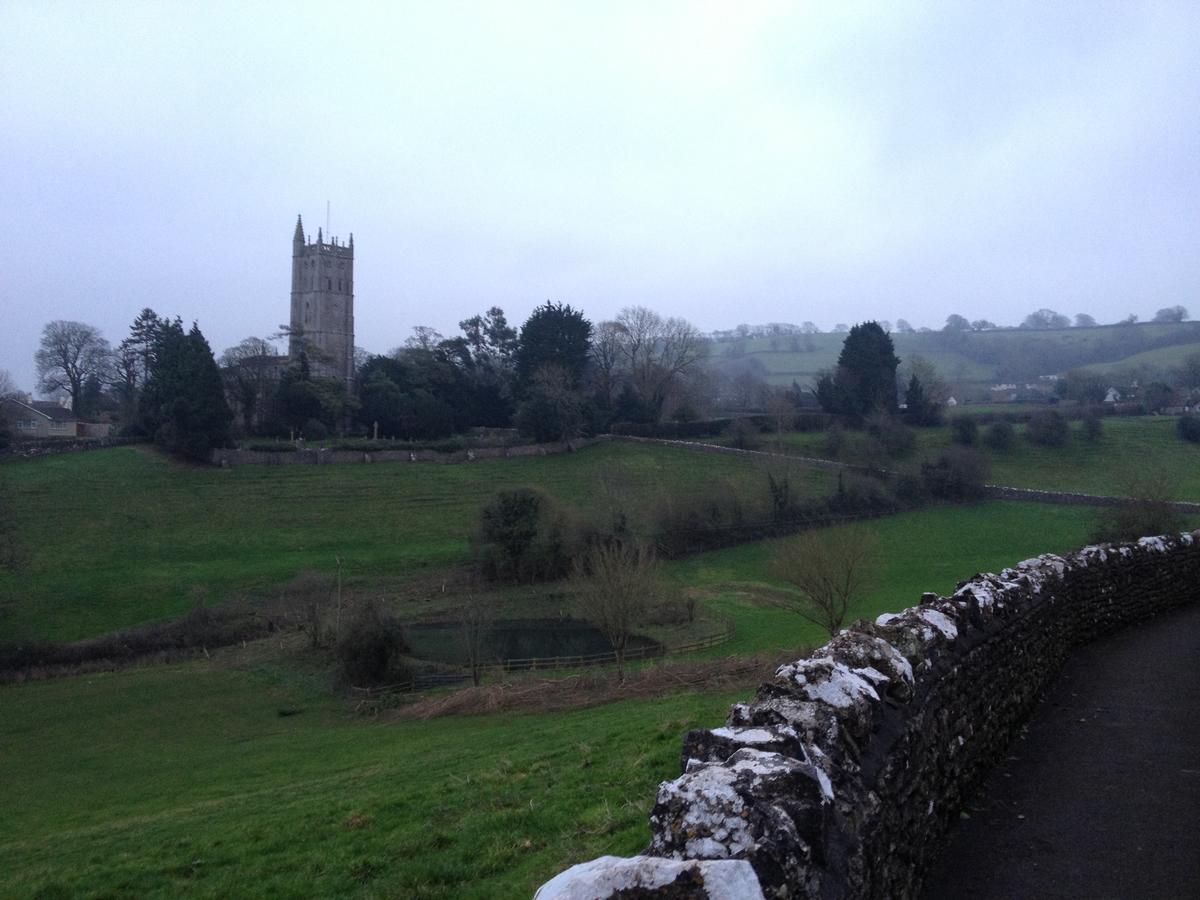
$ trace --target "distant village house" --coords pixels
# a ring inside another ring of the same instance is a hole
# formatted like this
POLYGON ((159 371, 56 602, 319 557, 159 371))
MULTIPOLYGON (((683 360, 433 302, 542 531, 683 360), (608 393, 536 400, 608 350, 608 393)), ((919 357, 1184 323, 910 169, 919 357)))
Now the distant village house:
POLYGON ((110 431, 110 425, 81 421, 70 409, 56 402, 31 400, 27 402, 13 398, 0 399, 0 413, 8 423, 12 437, 17 440, 24 440, 58 438, 70 439, 82 437, 107 437, 110 431))

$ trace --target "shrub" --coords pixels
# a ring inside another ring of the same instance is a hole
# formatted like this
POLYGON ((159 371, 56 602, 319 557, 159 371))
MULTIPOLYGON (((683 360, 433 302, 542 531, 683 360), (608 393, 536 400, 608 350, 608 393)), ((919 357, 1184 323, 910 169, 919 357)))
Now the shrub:
POLYGON ((1103 436, 1103 422, 1102 417, 1099 411, 1093 408, 1089 408, 1083 415, 1082 420, 1082 430, 1086 439, 1093 442, 1097 441, 1103 436))
POLYGON ((699 421, 656 423, 617 422, 610 427, 611 434, 637 437, 667 439, 684 439, 719 436, 731 426, 733 420, 728 418, 699 421))
POLYGON ((886 454, 890 457, 901 457, 910 454, 915 446, 915 435, 912 429, 907 426, 897 417, 881 413, 870 417, 867 422, 867 431, 872 437, 876 438, 886 454))
POLYGON ((988 427, 984 435, 983 441, 991 449, 998 452, 1005 452, 1011 449, 1015 442, 1016 434, 1013 425, 1005 420, 997 420, 988 427))
POLYGON ((829 498, 826 504, 830 512, 840 515, 877 514, 896 511, 899 507, 897 501, 887 490, 881 481, 873 477, 839 474, 837 492, 829 498))
POLYGON ((823 448, 826 456, 833 459, 840 458, 846 447, 847 441, 845 429, 839 422, 834 421, 827 430, 823 448))
POLYGON ((757 518, 746 506, 739 491, 724 482, 717 482, 702 493, 687 492, 661 497, 655 528, 659 550, 664 557, 675 557, 725 546, 761 536, 765 526, 754 523, 757 518))
POLYGON ((22 642, 0 644, 0 676, 36 668, 67 670, 89 666, 111 666, 147 657, 184 658, 197 652, 263 637, 271 630, 272 624, 263 618, 243 609, 227 607, 213 608, 197 604, 185 615, 173 621, 152 624, 72 643, 22 642))
POLYGON ((934 463, 923 463, 921 473, 926 489, 931 496, 954 501, 976 499, 982 496, 989 472, 987 460, 975 450, 963 447, 951 447, 946 449, 934 463))
POLYGON ((481 511, 477 539, 477 556, 481 574, 491 581, 524 583, 561 578, 568 574, 573 559, 584 542, 580 530, 567 510, 553 498, 537 488, 523 487, 498 491, 481 511))
POLYGON ((895 478, 893 485, 895 496, 901 505, 909 507, 915 507, 923 505, 930 497, 924 480, 920 475, 909 473, 902 473, 895 478))
POLYGON ((1031 441, 1042 446, 1055 447, 1060 447, 1065 444, 1068 436, 1068 427, 1066 419, 1056 411, 1052 410, 1038 411, 1031 417, 1027 426, 1027 435, 1031 441))
POLYGON ((1177 423, 1177 431, 1181 439, 1194 443, 1200 443, 1200 417, 1192 416, 1181 416, 1177 423))
POLYGON ((328 436, 329 432, 325 424, 318 419, 311 418, 304 422, 303 434, 306 440, 311 441, 324 441, 328 436))
POLYGON ((1146 536, 1180 532, 1184 528, 1182 514, 1171 505, 1171 483, 1167 476, 1152 474, 1133 479, 1121 492, 1134 499, 1118 506, 1097 509, 1094 530, 1090 538, 1095 542, 1131 541, 1146 536))
POLYGON ((745 418, 737 418, 726 431, 726 436, 730 439, 731 445, 739 449, 754 450, 761 446, 760 429, 751 421, 745 418))
POLYGON ((954 417, 951 421, 951 435, 954 442, 963 446, 973 446, 977 443, 979 430, 977 420, 968 414, 954 417))
POLYGON ((373 686, 405 682, 411 678, 411 672, 402 659, 408 649, 401 626, 395 619, 382 611, 376 603, 368 602, 362 606, 343 628, 336 649, 338 682, 351 686, 373 686))

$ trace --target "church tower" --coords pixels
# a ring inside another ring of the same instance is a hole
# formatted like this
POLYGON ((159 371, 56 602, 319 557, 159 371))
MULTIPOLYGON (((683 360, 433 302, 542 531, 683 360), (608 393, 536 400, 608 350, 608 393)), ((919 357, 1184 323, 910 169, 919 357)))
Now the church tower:
POLYGON ((339 378, 350 389, 354 375, 353 269, 354 245, 352 233, 348 244, 340 244, 332 235, 326 240, 319 228, 315 244, 307 241, 299 215, 293 237, 293 260, 289 351, 289 361, 298 362, 302 349, 306 354, 311 373, 315 376, 339 378))

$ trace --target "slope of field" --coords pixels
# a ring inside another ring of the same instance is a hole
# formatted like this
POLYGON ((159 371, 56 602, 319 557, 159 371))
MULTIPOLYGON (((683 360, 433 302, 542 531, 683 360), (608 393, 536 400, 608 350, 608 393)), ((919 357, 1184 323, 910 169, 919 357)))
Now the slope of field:
MULTIPOLYGON (((211 602, 235 593, 261 593, 306 569, 329 572, 340 554, 349 580, 399 579, 421 569, 459 565, 468 559, 468 537, 483 503, 499 488, 535 484, 573 505, 606 509, 610 501, 652 509, 664 491, 685 489, 701 496, 728 482, 747 495, 765 494, 765 481, 755 462, 737 458, 701 455, 664 447, 616 443, 593 446, 577 453, 537 458, 481 461, 467 465, 408 464, 248 467, 226 470, 177 466, 146 448, 122 448, 6 464, 0 468, 28 563, 18 575, 0 575, 0 625, 8 635, 28 634, 58 640, 74 639, 177 615, 190 605, 192 589, 202 589, 211 602)), ((834 484, 828 473, 810 472, 796 489, 813 496, 828 494, 834 484)))
MULTIPOLYGON (((1111 417, 1103 420, 1103 435, 1094 442, 1083 436, 1081 423, 1071 423, 1069 441, 1062 447, 1045 447, 1028 441, 1025 426, 1016 426, 1017 439, 1011 450, 1000 452, 989 450, 981 441, 976 448, 990 460, 991 468, 990 482, 1001 485, 1129 497, 1148 476, 1157 476, 1165 482, 1174 500, 1200 501, 1200 446, 1183 441, 1176 435, 1176 417, 1111 417)), ((880 460, 881 464, 901 469, 933 457, 951 443, 949 426, 916 430, 917 447, 910 459, 880 460)), ((785 434, 782 444, 786 451, 806 456, 826 456, 826 439, 823 433, 785 434)), ((867 461, 862 449, 867 442, 864 432, 847 433, 847 450, 842 458, 851 461, 867 461)))
MULTIPOLYGON (((944 379, 953 384, 982 387, 1003 379, 1026 380, 1087 365, 1120 368, 1136 364, 1133 357, 1161 353, 1164 360, 1173 360, 1200 350, 1200 321, 1173 324, 1153 323, 1045 330, 1009 329, 963 333, 895 333, 891 336, 902 364, 913 356, 921 356, 933 363, 944 379)), ((711 346, 710 364, 730 372, 747 367, 760 372, 771 384, 789 384, 794 380, 806 388, 814 383, 816 372, 834 367, 846 334, 826 334, 783 336, 723 342, 711 346)), ((1160 357, 1152 355, 1147 359, 1155 363, 1160 357)))
MULTIPOLYGON (((5 815, 0 820, 3 894, 17 896, 223 897, 247 894, 286 897, 529 897, 534 887, 567 865, 605 853, 635 854, 647 841, 646 817, 657 782, 677 775, 680 736, 687 728, 720 723, 730 702, 751 690, 677 694, 564 713, 498 714, 416 721, 372 721, 347 715, 316 678, 280 660, 225 662, 217 660, 0 687, 5 739, 0 744, 5 815)), ((852 615, 870 615, 916 603, 922 590, 949 591, 958 580, 1044 551, 1064 551, 1085 542, 1091 511, 1011 502, 970 507, 930 509, 873 522, 881 547, 882 571, 876 590, 852 615)), ((697 557, 668 566, 668 576, 677 589, 694 591, 738 622, 738 643, 720 654, 789 648, 823 639, 813 627, 765 602, 760 595, 770 544, 757 544, 697 557)))
POLYGON ((1087 371, 1119 374, 1123 373, 1136 377, 1144 377, 1146 372, 1152 377, 1162 377, 1183 363, 1187 358, 1200 355, 1200 346, 1193 344, 1184 344, 1146 351, 1129 356, 1117 362, 1091 364, 1080 368, 1087 371))

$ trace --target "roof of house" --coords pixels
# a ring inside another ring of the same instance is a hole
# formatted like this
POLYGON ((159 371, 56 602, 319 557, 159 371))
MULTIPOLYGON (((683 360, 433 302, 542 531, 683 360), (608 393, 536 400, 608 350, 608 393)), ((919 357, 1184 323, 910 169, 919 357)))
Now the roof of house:
POLYGON ((32 401, 28 403, 12 398, 5 398, 6 401, 17 405, 25 409, 38 414, 49 420, 59 422, 75 422, 79 418, 70 410, 53 401, 32 401))

